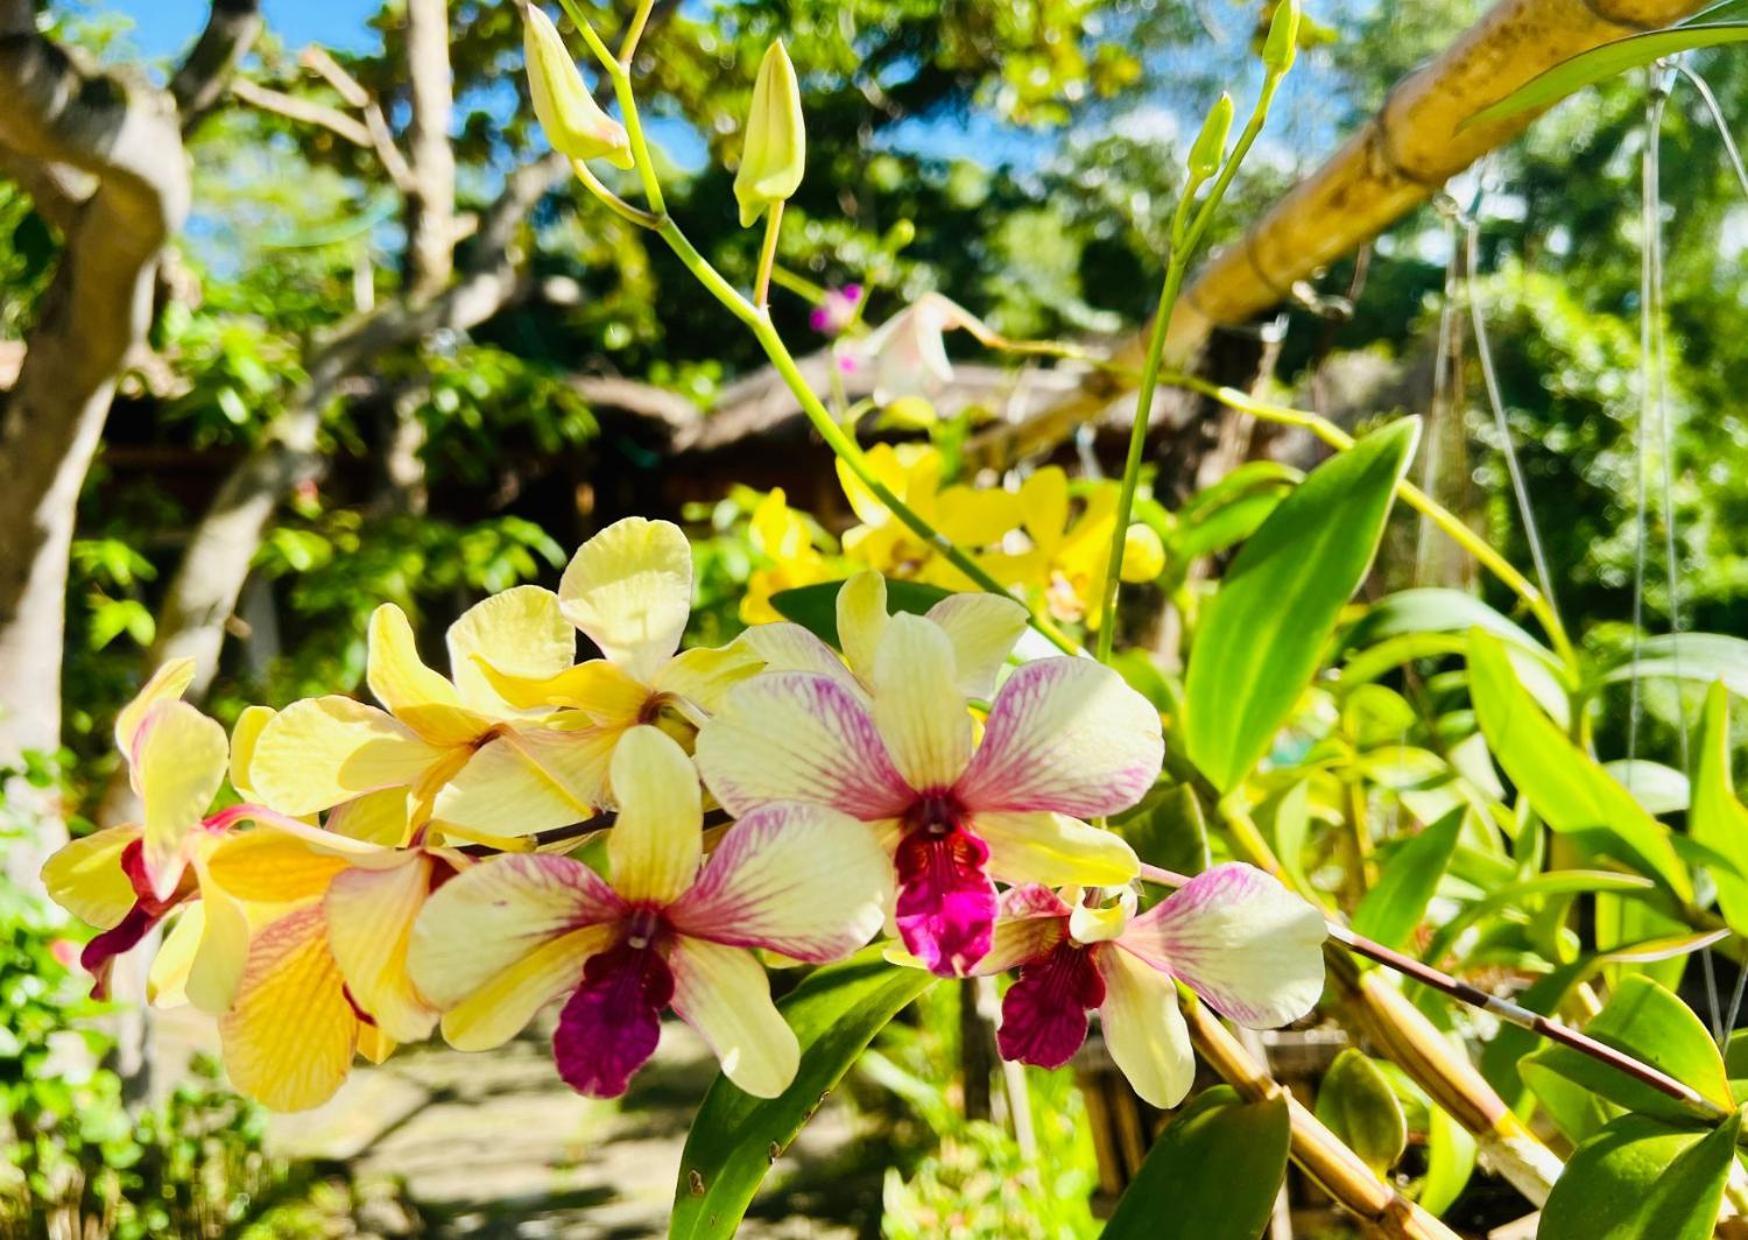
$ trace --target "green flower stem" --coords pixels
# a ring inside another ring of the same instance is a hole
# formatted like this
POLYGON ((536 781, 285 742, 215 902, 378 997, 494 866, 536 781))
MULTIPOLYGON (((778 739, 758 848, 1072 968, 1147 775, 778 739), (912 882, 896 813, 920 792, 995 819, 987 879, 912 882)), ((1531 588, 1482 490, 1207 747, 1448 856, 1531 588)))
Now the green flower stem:
MULTIPOLYGON (((1266 74, 1258 100, 1230 157, 1225 161, 1181 242, 1174 236, 1141 374, 1104 582, 1097 655, 1101 662, 1110 662, 1118 623, 1117 606, 1121 585, 1121 569, 1127 531, 1132 517, 1150 417, 1162 363, 1167 333, 1189 264, 1239 166, 1259 134, 1284 71, 1271 70, 1266 74)), ((1193 187, 1187 187, 1173 226, 1174 234, 1180 233, 1184 210, 1193 187)))
POLYGON ((765 234, 759 258, 754 287, 754 303, 762 312, 767 307, 772 274, 776 259, 784 203, 780 200, 771 204, 767 210, 765 234))
POLYGON ((653 230, 659 228, 661 218, 627 203, 598 179, 584 160, 572 159, 571 166, 574 174, 590 193, 621 218, 636 226, 653 230))
POLYGON ((618 57, 618 63, 628 71, 640 41, 644 33, 654 6, 654 0, 640 0, 627 29, 618 57))

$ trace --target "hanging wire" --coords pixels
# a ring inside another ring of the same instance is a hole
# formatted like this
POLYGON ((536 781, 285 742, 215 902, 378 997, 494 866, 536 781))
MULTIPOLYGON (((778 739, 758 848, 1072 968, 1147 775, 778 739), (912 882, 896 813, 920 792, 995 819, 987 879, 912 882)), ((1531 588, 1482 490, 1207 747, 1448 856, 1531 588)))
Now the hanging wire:
MULTIPOLYGON (((1421 488, 1427 495, 1435 495, 1442 465, 1442 427, 1446 419, 1460 416, 1462 411, 1451 408, 1450 370, 1461 361, 1453 358, 1452 341, 1460 248, 1457 243, 1455 217, 1447 211, 1445 225, 1448 252, 1433 369, 1433 384, 1428 413, 1428 428, 1422 462, 1421 488)), ((1435 527, 1423 513, 1418 524, 1413 584, 1423 585, 1431 558, 1435 527)))
POLYGON ((1493 360, 1482 307, 1475 291, 1475 280, 1479 270, 1479 210, 1485 186, 1484 176, 1478 178, 1476 193, 1467 212, 1459 216, 1466 238, 1466 293, 1475 345, 1486 392, 1510 479, 1517 509, 1537 576, 1538 585, 1550 608, 1557 612, 1558 604, 1538 527, 1508 421, 1493 360))

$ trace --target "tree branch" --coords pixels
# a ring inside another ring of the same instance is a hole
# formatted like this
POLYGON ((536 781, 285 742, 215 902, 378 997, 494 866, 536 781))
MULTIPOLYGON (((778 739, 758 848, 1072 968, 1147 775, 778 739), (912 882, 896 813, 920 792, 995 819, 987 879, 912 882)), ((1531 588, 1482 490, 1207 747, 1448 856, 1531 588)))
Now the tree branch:
POLYGON ((407 73, 410 85, 411 111, 407 134, 411 182, 407 197, 408 255, 407 280, 415 296, 428 295, 443 287, 453 272, 455 164, 449 133, 453 110, 447 0, 408 0, 406 14, 407 73))
POLYGON ((197 42, 171 80, 169 89, 181 115, 181 129, 185 135, 221 100, 227 83, 259 34, 262 25, 258 0, 212 0, 208 22, 197 42))
POLYGON ((412 172, 375 98, 322 47, 312 44, 300 54, 300 63, 318 74, 337 92, 348 105, 358 110, 363 119, 369 145, 373 148, 393 184, 404 194, 412 192, 414 181, 412 172))
POLYGON ((247 78, 239 77, 230 82, 231 93, 250 106, 301 123, 326 129, 354 145, 368 149, 374 146, 371 134, 363 123, 335 108, 263 86, 247 78))

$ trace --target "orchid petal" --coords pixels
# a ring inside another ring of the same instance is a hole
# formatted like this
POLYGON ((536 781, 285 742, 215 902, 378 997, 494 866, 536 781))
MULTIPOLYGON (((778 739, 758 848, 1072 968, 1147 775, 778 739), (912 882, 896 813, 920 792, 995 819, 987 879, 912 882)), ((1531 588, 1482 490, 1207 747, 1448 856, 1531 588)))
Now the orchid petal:
POLYGON ((620 811, 606 844, 614 890, 630 903, 669 904, 690 886, 697 874, 701 855, 702 804, 698 776, 691 760, 674 740, 654 727, 641 726, 628 730, 620 740, 611 762, 611 784, 620 811))
POLYGON ((165 934, 149 966, 146 981, 146 1001, 153 1007, 164 1010, 187 1004, 186 984, 195 954, 201 939, 205 922, 203 904, 197 901, 187 904, 165 934))
POLYGON ((1048 466, 1037 470, 1024 480, 1018 493, 1019 502, 1024 515, 1024 525, 1034 544, 1047 554, 1061 544, 1068 527, 1070 498, 1067 475, 1059 466, 1048 466))
POLYGON ((961 829, 939 834, 926 828, 909 832, 899 843, 894 860, 899 886, 893 917, 906 948, 937 976, 966 976, 989 951, 998 907, 996 891, 985 869, 989 851, 979 838, 961 829))
POLYGON ((990 593, 956 593, 930 607, 925 618, 946 632, 953 649, 958 692, 967 697, 986 700, 993 691, 997 676, 1014 645, 1026 628, 1028 619, 1026 608, 1014 599, 990 593))
POLYGON ((1046 955, 1022 964, 1018 978, 1003 997, 1001 1022, 997 1034, 998 1051, 1003 1058, 1051 1070, 1066 1065, 1085 1042, 1088 1028, 1087 1012, 1105 1002, 1106 985, 1088 951, 1070 944, 1058 944, 1046 955))
POLYGON ((189 966, 184 988, 187 999, 197 1010, 218 1017, 228 1010, 240 988, 247 964, 251 935, 251 924, 244 906, 213 885, 203 882, 202 897, 183 918, 199 910, 200 937, 189 966))
POLYGON ((1139 863, 1130 845, 1114 832, 1092 826, 1067 815, 1047 812, 976 813, 969 828, 989 845, 988 870, 993 877, 1009 883, 1045 883, 1054 885, 1113 886, 1133 881, 1139 871, 1139 863))
POLYGON ((457 1051, 483 1051, 502 1045, 522 1030, 543 1007, 575 989, 581 981, 588 959, 610 946, 618 930, 613 925, 594 925, 575 930, 546 942, 480 986, 443 1016, 441 1029, 446 1042, 457 1051))
POLYGON ((1325 982, 1322 947, 1328 931, 1322 916, 1314 906, 1259 869, 1239 862, 1210 868, 1130 923, 1116 944, 1154 967, 1173 973, 1223 1015, 1249 1028, 1277 1028, 1302 1017, 1316 1005, 1325 982))
POLYGON ((175 891, 186 862, 184 846, 224 781, 228 758, 228 740, 222 727, 182 701, 165 701, 150 710, 135 735, 135 773, 143 804, 143 862, 155 898, 165 900, 175 891))
POLYGON ((103 829, 65 844, 44 865, 40 876, 51 899, 80 920, 102 931, 121 923, 138 896, 122 864, 122 852, 141 836, 142 828, 131 824, 103 829))
POLYGON ((1114 671, 1088 659, 1059 657, 1037 660, 1016 670, 1006 681, 991 708, 981 744, 955 789, 962 803, 974 811, 1006 810, 1019 811, 1049 810, 1084 818, 1116 813, 1138 802, 1162 767, 1163 745, 1158 712, 1114 671))
POLYGON ((389 712, 433 746, 461 745, 474 738, 489 721, 463 707, 457 689, 445 678, 425 665, 418 653, 415 636, 406 614, 393 603, 384 603, 373 612, 368 627, 368 684, 373 694, 389 712))
POLYGON ((667 911, 667 922, 684 935, 734 946, 768 948, 795 959, 815 963, 842 958, 865 944, 879 931, 892 898, 891 865, 863 823, 828 808, 791 803, 768 806, 748 814, 724 834, 691 887, 667 911))
POLYGON ((321 898, 334 878, 349 866, 346 858, 314 848, 304 840, 272 827, 231 834, 216 843, 204 861, 202 877, 206 885, 215 885, 234 899, 248 903, 272 905, 297 903, 321 898))
POLYGON ((330 812, 325 825, 328 831, 353 839, 377 844, 387 847, 398 847, 406 840, 411 823, 409 797, 405 788, 390 788, 363 795, 336 807, 330 812))
POLYGON ((835 607, 839 645, 849 666, 859 675, 868 676, 874 668, 877 649, 890 621, 885 578, 876 572, 864 570, 847 579, 837 593, 835 607))
POLYGON ((1175 1106, 1186 1096, 1193 1081, 1195 1066, 1188 1030, 1179 1007, 1176 988, 1171 978, 1119 949, 1107 945, 1096 949, 1098 970, 1107 990, 1099 1009, 1106 1048, 1137 1094, 1148 1103, 1165 1110, 1175 1106))
POLYGON ((705 714, 714 713, 719 707, 723 697, 732 687, 760 670, 760 662, 753 654, 736 644, 722 649, 700 647, 683 651, 665 664, 654 677, 652 687, 659 692, 681 699, 685 713, 702 723, 705 714))
POLYGON ((1026 962, 1044 956, 1066 937, 1070 907, 1049 887, 1038 884, 1010 887, 1001 895, 989 950, 969 972, 983 976, 999 974, 1026 962))
POLYGON ((342 696, 329 696, 294 702, 265 725, 255 743, 250 773, 258 797, 273 808, 291 815, 311 814, 372 791, 412 786, 444 753, 425 742, 404 724, 380 710, 342 696))
POLYGON ((677 649, 690 613, 692 582, 691 549, 682 531, 670 522, 627 517, 599 532, 580 547, 562 577, 559 594, 565 617, 588 636, 608 659, 619 664, 645 682, 677 649))
POLYGON ((476 656, 474 664, 498 696, 517 710, 572 709, 580 711, 598 725, 624 727, 634 723, 650 697, 650 687, 607 659, 592 659, 539 679, 522 678, 501 672, 485 658, 476 656))
POLYGON ((943 537, 962 547, 979 548, 1000 543, 1007 533, 1021 525, 1023 514, 1017 496, 1004 490, 959 485, 946 488, 939 494, 936 527, 943 537))
POLYGON ((330 949, 356 1005, 388 1036, 402 1043, 421 1040, 430 1034, 439 1014, 416 991, 406 971, 407 950, 414 922, 427 897, 432 869, 430 858, 414 853, 402 864, 379 870, 351 868, 334 879, 324 900, 330 949))
POLYGON ((114 726, 114 737, 117 750, 132 763, 136 735, 148 712, 159 703, 180 699, 194 679, 197 664, 191 656, 167 660, 157 669, 135 697, 118 712, 114 726))
POLYGON ((873 663, 874 718, 895 766, 911 788, 921 791, 950 788, 965 770, 972 748, 972 725, 967 706, 957 687, 951 641, 939 627, 918 616, 901 615, 890 618, 873 663))
POLYGON ((618 920, 626 906, 596 873, 571 858, 542 854, 499 856, 463 871, 431 894, 415 924, 406 961, 416 989, 439 1009, 451 1009, 547 943, 580 928, 618 920))
POLYGON ((787 671, 760 675, 732 689, 720 710, 698 733, 696 758, 706 783, 724 808, 737 815, 771 802, 792 800, 831 806, 864 821, 900 816, 915 796, 894 767, 874 722, 856 692, 835 678, 787 671))
POLYGON ((343 980, 328 948, 321 906, 309 904, 268 925, 253 937, 235 1002, 219 1022, 223 1059, 232 1084, 238 1091, 277 1111, 296 1111, 316 1106, 330 1098, 347 1077, 358 1041, 359 1021, 345 995, 343 980))
POLYGON ((737 643, 763 662, 765 672, 796 671, 827 675, 855 689, 855 682, 838 655, 822 640, 800 625, 786 621, 754 625, 737 638, 737 643))
POLYGON ((461 703, 474 710, 499 717, 520 708, 498 693, 482 667, 482 662, 501 673, 526 680, 544 680, 570 668, 575 655, 575 632, 563 615, 557 595, 539 586, 523 585, 500 592, 467 609, 447 630, 446 641, 454 683, 461 703))
POLYGON ((635 1072, 651 1057, 660 1039, 660 1018, 674 994, 674 979, 666 961, 654 949, 623 943, 588 958, 581 983, 561 1011, 553 1039, 554 1061, 562 1079, 583 1096, 607 1098, 622 1096, 635 1072))
POLYGON ((617 729, 592 728, 569 732, 534 730, 504 732, 480 748, 439 793, 434 802, 434 820, 477 832, 514 837, 558 827, 591 817, 607 798, 606 780, 609 762, 622 733, 617 729))
POLYGON ((250 705, 239 714, 231 734, 229 776, 232 785, 244 799, 255 796, 251 774, 256 746, 262 731, 278 713, 267 706, 250 705))
POLYGON ((724 1075, 743 1091, 757 1097, 774 1098, 792 1083, 799 1063, 799 1041, 770 998, 768 979, 752 952, 683 936, 668 957, 674 980, 673 1010, 700 1034, 719 1059, 724 1075))

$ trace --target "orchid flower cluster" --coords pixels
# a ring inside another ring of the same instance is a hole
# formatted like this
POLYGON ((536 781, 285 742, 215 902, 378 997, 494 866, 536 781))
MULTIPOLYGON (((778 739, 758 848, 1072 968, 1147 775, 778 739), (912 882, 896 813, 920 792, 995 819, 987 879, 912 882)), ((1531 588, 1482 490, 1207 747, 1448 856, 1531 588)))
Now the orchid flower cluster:
POLYGON ((1126 841, 1096 821, 1134 806, 1156 781, 1163 759, 1160 715, 1112 670, 1084 657, 1010 662, 1027 612, 1001 594, 950 594, 924 614, 888 614, 885 578, 863 571, 836 595, 837 649, 793 622, 755 624, 723 649, 679 649, 692 601, 691 547, 676 525, 627 517, 582 545, 555 591, 520 585, 473 606, 448 629, 449 677, 422 661, 408 617, 384 604, 369 623, 368 684, 377 705, 335 695, 243 711, 230 735, 181 699, 193 672, 186 660, 165 665, 121 714, 114 730, 141 806, 140 821, 77 839, 49 861, 43 876, 54 899, 99 930, 82 956, 102 990, 116 956, 168 925, 150 972, 154 1003, 189 1003, 217 1018, 225 1064, 236 1088, 278 1110, 313 1107, 336 1092, 359 1054, 374 1062, 435 1032, 463 1051, 499 1046, 556 1004, 552 1048, 559 1075, 583 1095, 615 1097, 655 1050, 666 1010, 696 1028, 743 1091, 775 1097, 792 1083, 801 1048, 771 997, 766 965, 838 961, 884 935, 892 962, 947 977, 1018 972, 1002 1006, 1001 1052, 1043 1067, 1068 1062, 1098 1010, 1111 1053, 1144 1098, 1167 1107, 1187 1091, 1193 1064, 1177 988, 1185 985, 1229 1018, 1261 1028, 1302 1017, 1321 991, 1323 920, 1312 907, 1254 868, 1218 865, 1144 912, 1137 912, 1139 861, 1126 841), (578 631, 594 652, 576 661, 578 631))

